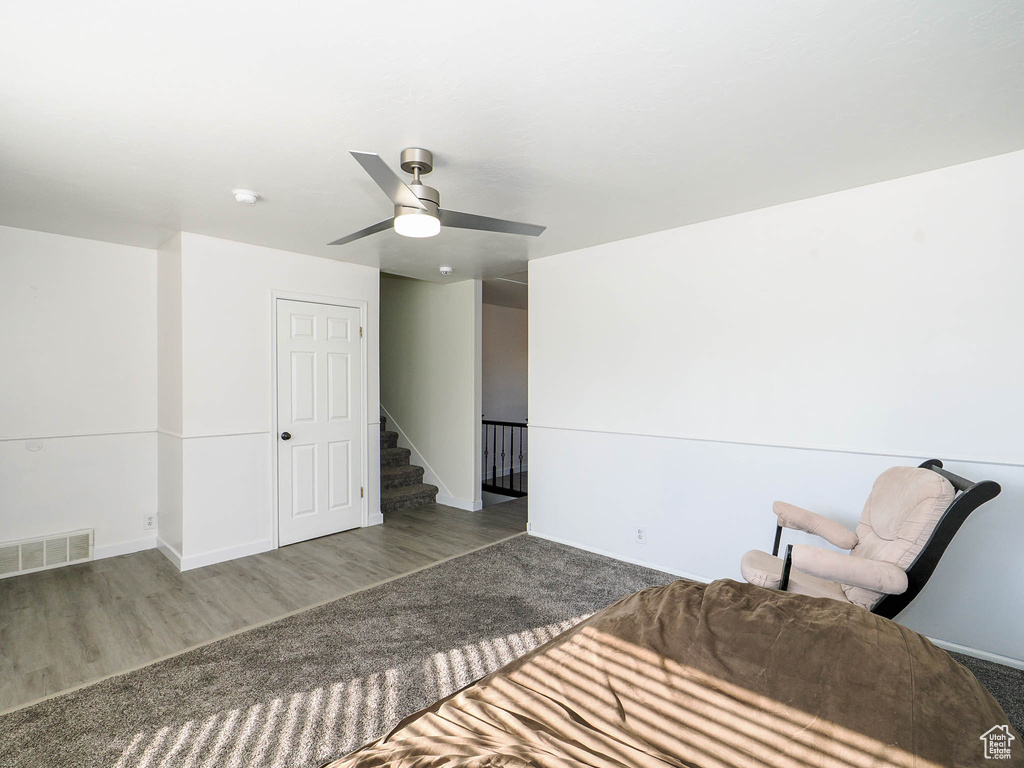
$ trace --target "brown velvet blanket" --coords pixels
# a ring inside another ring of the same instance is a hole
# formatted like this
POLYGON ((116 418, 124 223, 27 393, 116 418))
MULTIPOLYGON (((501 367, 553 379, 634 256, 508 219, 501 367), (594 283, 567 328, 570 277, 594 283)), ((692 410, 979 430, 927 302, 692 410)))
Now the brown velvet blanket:
POLYGON ((554 768, 641 766, 827 766, 835 768, 1024 765, 1024 745, 1012 728, 993 732, 1013 736, 1010 759, 986 759, 984 734, 1008 721, 997 703, 967 670, 923 637, 891 621, 836 601, 777 592, 727 580, 705 585, 680 581, 632 594, 499 671, 403 721, 393 732, 329 767, 538 766, 554 768))

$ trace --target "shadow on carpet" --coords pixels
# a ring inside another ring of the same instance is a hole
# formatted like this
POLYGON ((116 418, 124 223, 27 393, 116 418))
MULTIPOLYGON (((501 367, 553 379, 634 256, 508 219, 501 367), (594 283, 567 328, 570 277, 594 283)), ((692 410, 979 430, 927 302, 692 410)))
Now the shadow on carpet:
POLYGON ((520 536, 293 616, 0 717, 0 766, 102 768, 316 767, 386 733, 403 718, 508 663, 619 598, 643 588, 673 580, 670 575, 532 537, 520 536))

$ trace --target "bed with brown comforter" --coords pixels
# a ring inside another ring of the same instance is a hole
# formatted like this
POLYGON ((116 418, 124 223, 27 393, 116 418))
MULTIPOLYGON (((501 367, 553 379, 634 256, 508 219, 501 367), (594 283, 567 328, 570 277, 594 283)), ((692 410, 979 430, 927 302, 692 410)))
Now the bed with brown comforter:
POLYGON ((534 766, 555 768, 641 766, 833 766, 837 768, 1023 765, 1024 747, 1012 728, 993 733, 1012 735, 1010 759, 986 759, 984 734, 1008 722, 1000 707, 969 671, 917 633, 851 604, 772 591, 727 580, 705 585, 679 581, 628 596, 510 665, 403 721, 391 734, 328 766, 332 768, 534 766))

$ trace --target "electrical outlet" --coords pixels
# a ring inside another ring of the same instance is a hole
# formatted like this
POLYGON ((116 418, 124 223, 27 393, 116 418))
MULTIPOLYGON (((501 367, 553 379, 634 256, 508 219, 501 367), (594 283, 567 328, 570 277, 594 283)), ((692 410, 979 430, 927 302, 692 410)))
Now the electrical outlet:
POLYGON ((636 543, 646 545, 647 543, 647 534, 646 527, 639 526, 634 529, 634 538, 636 543))
POLYGON ((156 514, 149 514, 144 516, 144 521, 143 525, 144 529, 155 529, 157 524, 156 521, 156 514))

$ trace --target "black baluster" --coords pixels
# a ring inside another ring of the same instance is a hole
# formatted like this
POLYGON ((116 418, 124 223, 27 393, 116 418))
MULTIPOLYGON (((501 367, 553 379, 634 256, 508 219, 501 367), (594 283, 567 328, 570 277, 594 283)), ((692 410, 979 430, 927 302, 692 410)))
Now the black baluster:
POLYGON ((515 449, 514 444, 515 430, 514 426, 510 431, 510 468, 508 488, 513 491, 514 487, 514 476, 515 468, 514 463, 515 449))
MULTIPOLYGON (((515 450, 515 439, 512 442, 512 463, 515 464, 516 453, 515 450)), ((522 453, 522 436, 520 433, 519 438, 519 453, 522 453)), ((512 430, 514 433, 517 429, 513 426, 512 430)), ((519 467, 516 467, 515 471, 518 473, 519 471, 519 467)), ((511 487, 515 488, 514 483, 511 487)))
POLYGON ((518 456, 519 468, 519 491, 523 490, 522 483, 523 485, 523 451, 524 431, 522 427, 520 427, 520 448, 518 456))
POLYGON ((496 435, 497 428, 496 425, 492 425, 492 477, 491 484, 496 486, 496 462, 497 458, 496 435))
POLYGON ((503 423, 502 428, 502 445, 501 449, 502 467, 502 478, 504 478, 505 468, 505 455, 506 457, 505 448, 505 426, 503 423))
POLYGON ((515 480, 514 475, 516 471, 515 462, 515 437, 516 427, 510 427, 510 446, 509 469, 509 489, 514 491, 514 484, 515 480))

